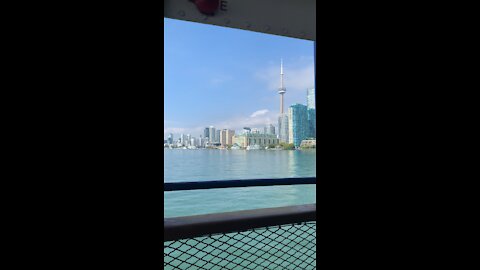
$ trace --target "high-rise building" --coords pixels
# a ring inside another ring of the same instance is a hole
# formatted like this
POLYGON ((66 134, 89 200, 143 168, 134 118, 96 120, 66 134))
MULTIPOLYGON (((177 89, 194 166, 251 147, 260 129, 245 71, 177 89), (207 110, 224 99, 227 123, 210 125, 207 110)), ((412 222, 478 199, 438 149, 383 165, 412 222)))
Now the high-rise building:
POLYGON ((233 145, 233 137, 235 133, 235 131, 233 130, 223 129, 220 134, 220 142, 222 146, 233 145))
POLYGON ((204 130, 204 138, 209 138, 210 137, 209 132, 209 127, 206 127, 204 130))
POLYGON ((315 88, 311 88, 313 89, 307 89, 307 108, 310 109, 315 109, 315 88))
POLYGON ((210 143, 214 143, 216 141, 215 134, 216 136, 216 131, 214 127, 212 126, 210 126, 209 129, 209 141, 210 143))
POLYGON ((278 137, 280 140, 280 142, 289 142, 289 119, 288 114, 284 113, 285 114, 281 114, 278 119, 278 137))
POLYGON ((294 143, 295 147, 299 147, 302 141, 303 140, 309 137, 309 130, 307 110, 307 106, 300 104, 295 104, 290 106, 288 110, 289 124, 289 143, 294 143))
POLYGON ((226 133, 226 145, 233 145, 233 136, 235 135, 235 131, 233 130, 227 130, 226 133))
POLYGON ((220 143, 222 146, 226 146, 227 144, 227 131, 228 130, 224 129, 222 131, 221 129, 220 136, 220 143))
POLYGON ((173 135, 171 132, 168 136, 167 141, 168 144, 173 144, 173 135))
POLYGON ((267 134, 275 135, 275 126, 271 124, 267 125, 264 128, 264 133, 267 134))
POLYGON ((182 133, 180 136, 180 142, 182 146, 185 146, 186 144, 186 138, 184 134, 182 133))
POLYGON ((307 89, 307 108, 308 126, 309 128, 308 137, 315 138, 316 138, 316 116, 315 95, 315 89, 313 88, 311 89, 307 89))
POLYGON ((308 125, 309 129, 309 133, 308 137, 312 138, 316 138, 316 109, 307 108, 308 125))
POLYGON ((219 129, 217 130, 216 130, 215 134, 215 138, 214 142, 216 143, 220 143, 220 136, 221 130, 219 129))

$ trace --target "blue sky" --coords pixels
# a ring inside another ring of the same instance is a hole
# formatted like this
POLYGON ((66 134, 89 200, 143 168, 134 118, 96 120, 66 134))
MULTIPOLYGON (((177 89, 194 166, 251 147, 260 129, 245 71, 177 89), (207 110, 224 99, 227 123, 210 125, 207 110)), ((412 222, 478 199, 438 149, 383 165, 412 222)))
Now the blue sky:
POLYGON ((177 138, 180 133, 190 134, 196 138, 201 134, 204 127, 212 125, 219 129, 228 128, 238 130, 245 126, 260 127, 270 123, 276 125, 279 108, 279 96, 277 92, 280 82, 280 59, 283 58, 285 75, 285 83, 287 90, 285 97, 285 108, 294 103, 306 104, 306 89, 314 86, 314 42, 233 29, 168 19, 164 19, 164 79, 164 137, 173 132, 177 138))

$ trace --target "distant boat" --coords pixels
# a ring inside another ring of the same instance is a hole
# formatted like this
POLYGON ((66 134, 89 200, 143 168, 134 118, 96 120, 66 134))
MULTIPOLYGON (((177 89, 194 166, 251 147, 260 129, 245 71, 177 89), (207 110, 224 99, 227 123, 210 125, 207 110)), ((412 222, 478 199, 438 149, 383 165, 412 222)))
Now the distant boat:
POLYGON ((260 150, 260 146, 258 145, 254 145, 250 146, 247 146, 246 150, 260 150))

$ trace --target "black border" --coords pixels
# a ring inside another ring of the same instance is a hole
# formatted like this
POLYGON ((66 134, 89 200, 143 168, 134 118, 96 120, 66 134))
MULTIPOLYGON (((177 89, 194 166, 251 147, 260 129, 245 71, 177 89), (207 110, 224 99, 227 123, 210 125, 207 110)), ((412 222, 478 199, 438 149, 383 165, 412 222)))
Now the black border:
MULTIPOLYGON (((7 68, 21 74, 5 87, 5 92, 16 97, 3 99, 14 106, 6 115, 10 120, 16 117, 13 136, 4 144, 14 149, 7 156, 10 161, 19 161, 4 178, 6 183, 19 186, 4 190, 15 195, 6 204, 14 215, 3 218, 16 224, 4 232, 14 237, 10 250, 22 250, 19 262, 62 269, 73 266, 134 269, 161 268, 162 221, 161 162, 162 80, 161 3, 148 5, 137 3, 48 5, 42 3, 35 6, 24 4, 6 26, 15 34, 4 39, 15 44, 4 52, 13 59, 7 68)), ((450 189, 453 176, 448 185, 439 181, 447 174, 452 177, 452 164, 444 158, 462 156, 443 152, 443 145, 464 139, 450 136, 452 132, 464 135, 452 122, 468 115, 450 116, 456 109, 451 98, 463 78, 454 73, 462 64, 448 62, 447 55, 455 59, 464 48, 448 47, 459 38, 446 30, 463 28, 450 26, 441 21, 448 19, 453 23, 450 11, 432 11, 432 6, 365 3, 317 2, 317 51, 316 80, 318 150, 317 178, 318 266, 342 268, 346 265, 385 269, 393 266, 415 266, 414 260, 421 259, 430 266, 452 257, 442 255, 458 245, 448 245, 438 236, 459 231, 446 227, 453 210, 464 207, 446 207, 446 201, 452 201, 449 190, 438 190, 431 187, 450 189), (437 256, 427 256, 433 250, 437 256)))

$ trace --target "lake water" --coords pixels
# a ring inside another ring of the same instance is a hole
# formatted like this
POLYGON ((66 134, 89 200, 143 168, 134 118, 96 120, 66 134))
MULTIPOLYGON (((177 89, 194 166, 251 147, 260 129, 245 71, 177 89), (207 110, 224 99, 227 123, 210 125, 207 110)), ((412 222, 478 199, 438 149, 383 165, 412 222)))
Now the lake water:
MULTIPOLYGON (((316 150, 288 151, 271 151, 259 150, 255 151, 235 150, 202 149, 194 150, 171 149, 164 149, 164 182, 171 182, 221 180, 255 179, 268 178, 307 177, 316 177, 316 150)), ((258 187, 220 189, 189 191, 164 192, 164 217, 171 217, 223 212, 271 207, 276 207, 312 203, 316 203, 315 190, 315 185, 300 185, 296 186, 258 187)))

